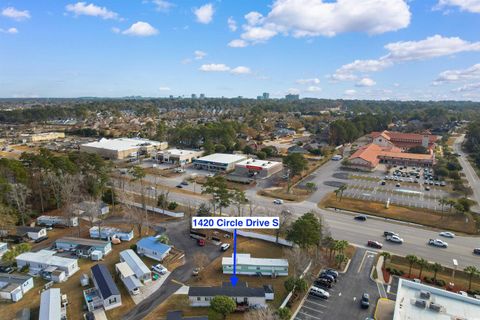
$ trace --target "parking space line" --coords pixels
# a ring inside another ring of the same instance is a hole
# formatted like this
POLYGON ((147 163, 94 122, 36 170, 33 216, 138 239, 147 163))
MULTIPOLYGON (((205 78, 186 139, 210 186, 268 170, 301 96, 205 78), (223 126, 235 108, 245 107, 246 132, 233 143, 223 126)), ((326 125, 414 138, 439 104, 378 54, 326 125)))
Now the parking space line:
POLYGON ((328 306, 324 305, 323 305, 319 303, 315 302, 311 300, 307 300, 309 299, 305 300, 305 302, 308 302, 313 304, 316 305, 326 308, 328 306))
POLYGON ((308 310, 312 310, 314 312, 323 313, 323 311, 309 307, 305 305, 304 306, 303 304, 302 309, 305 308, 308 310))
POLYGON ((307 318, 308 319, 313 318, 318 319, 322 319, 320 318, 307 313, 305 313, 301 311, 299 311, 299 314, 305 315, 307 318))

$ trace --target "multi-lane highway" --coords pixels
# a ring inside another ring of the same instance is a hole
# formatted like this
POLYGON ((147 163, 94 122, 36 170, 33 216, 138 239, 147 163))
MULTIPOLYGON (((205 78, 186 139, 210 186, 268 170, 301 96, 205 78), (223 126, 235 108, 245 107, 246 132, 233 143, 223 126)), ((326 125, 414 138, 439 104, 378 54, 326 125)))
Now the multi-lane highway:
POLYGON ((480 212, 479 208, 480 200, 480 180, 474 169, 470 163, 467 158, 467 154, 462 151, 462 145, 466 136, 463 134, 456 139, 453 147, 454 151, 460 155, 458 159, 462 167, 469 184, 473 191, 473 198, 477 203, 474 209, 478 212, 480 212))

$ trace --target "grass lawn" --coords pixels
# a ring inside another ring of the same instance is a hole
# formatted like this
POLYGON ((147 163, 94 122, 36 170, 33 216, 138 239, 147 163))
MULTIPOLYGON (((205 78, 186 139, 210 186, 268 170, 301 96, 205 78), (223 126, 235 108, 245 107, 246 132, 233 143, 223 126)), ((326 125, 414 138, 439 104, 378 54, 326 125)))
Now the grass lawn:
POLYGON ((469 222, 465 222, 465 216, 454 214, 446 214, 443 218, 441 213, 419 209, 392 205, 387 209, 383 203, 374 202, 370 201, 368 202, 344 197, 341 201, 338 201, 333 193, 326 196, 318 205, 324 208, 334 208, 373 215, 392 219, 411 222, 442 229, 446 229, 462 233, 473 234, 478 234, 475 221, 469 215, 469 222))
MULTIPOLYGON (((408 279, 409 264, 407 260, 403 257, 397 256, 393 256, 388 262, 387 260, 385 267, 395 268, 395 269, 404 271, 404 277, 408 279)), ((454 284, 455 282, 455 290, 462 290, 466 291, 468 288, 469 277, 461 270, 457 270, 455 273, 454 284)), ((444 280, 448 284, 452 279, 452 269, 448 268, 443 268, 445 269, 437 274, 437 279, 444 280)), ((480 290, 480 279, 473 277, 472 282, 472 290, 480 290)), ((419 268, 416 264, 412 267, 411 278, 419 278, 419 268)), ((425 276, 429 277, 433 277, 433 273, 425 268, 424 268, 422 272, 422 283, 425 276)))
POLYGON ((257 192, 259 195, 268 197, 281 199, 294 202, 300 202, 305 200, 311 193, 305 189, 301 189, 292 187, 289 194, 285 188, 267 189, 261 190, 257 192))

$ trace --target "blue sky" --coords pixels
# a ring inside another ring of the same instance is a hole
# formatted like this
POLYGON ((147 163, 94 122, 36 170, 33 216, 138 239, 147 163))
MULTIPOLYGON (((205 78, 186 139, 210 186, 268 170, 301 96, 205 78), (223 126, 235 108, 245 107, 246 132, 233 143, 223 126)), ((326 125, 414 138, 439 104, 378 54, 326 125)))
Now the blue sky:
POLYGON ((95 0, 91 1, 33 0, 0 0, 0 97, 72 97, 87 96, 118 97, 136 95, 159 97, 173 95, 205 94, 209 96, 254 97, 265 91, 277 98, 291 92, 306 97, 363 99, 480 100, 480 0, 258 0, 254 1, 144 0, 95 0))

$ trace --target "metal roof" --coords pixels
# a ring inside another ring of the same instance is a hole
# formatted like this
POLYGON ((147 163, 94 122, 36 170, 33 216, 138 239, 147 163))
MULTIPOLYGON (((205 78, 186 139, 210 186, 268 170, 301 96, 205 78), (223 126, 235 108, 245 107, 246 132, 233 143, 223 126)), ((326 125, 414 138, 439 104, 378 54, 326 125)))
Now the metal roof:
POLYGON ((193 160, 196 162, 204 162, 217 163, 226 164, 238 162, 247 159, 247 155, 232 154, 216 153, 214 154, 209 155, 193 160))
POLYGON ((109 245, 108 241, 97 240, 81 238, 73 237, 63 237, 61 238, 56 240, 55 243, 70 243, 80 245, 92 246, 99 247, 105 247, 109 245))
POLYGON ((123 279, 122 280, 128 290, 131 291, 136 288, 143 286, 141 282, 134 276, 130 276, 123 279))
POLYGON ((51 288, 41 293, 40 309, 39 314, 39 320, 61 320, 61 296, 59 288, 51 288))
POLYGON ((129 249, 125 250, 120 252, 120 259, 127 263, 128 265, 135 274, 139 278, 146 274, 149 274, 150 272, 149 268, 144 263, 133 250, 129 249))
POLYGON ((103 299, 107 299, 109 297, 113 295, 120 295, 119 289, 114 282, 112 277, 106 266, 103 264, 97 264, 91 268, 92 274, 98 289, 103 299))
POLYGON ((141 246, 140 247, 156 251, 160 254, 163 254, 167 252, 171 249, 171 247, 165 244, 161 243, 158 239, 158 238, 152 236, 150 237, 143 238, 137 242, 137 247, 141 246))
POLYGON ((188 294, 190 296, 198 296, 205 297, 214 296, 218 296, 222 295, 230 297, 265 297, 265 292, 264 288, 251 288, 246 285, 239 283, 234 287, 229 284, 224 283, 222 287, 190 287, 188 294))
MULTIPOLYGON (((237 260, 237 265, 246 265, 261 266, 284 267, 288 267, 289 265, 288 260, 284 259, 256 258, 252 258, 250 254, 237 254, 236 258, 237 260)), ((233 265, 233 254, 232 257, 222 257, 222 265, 233 265)))

